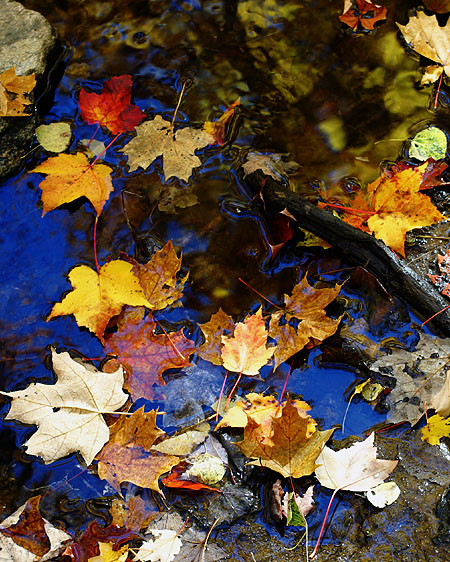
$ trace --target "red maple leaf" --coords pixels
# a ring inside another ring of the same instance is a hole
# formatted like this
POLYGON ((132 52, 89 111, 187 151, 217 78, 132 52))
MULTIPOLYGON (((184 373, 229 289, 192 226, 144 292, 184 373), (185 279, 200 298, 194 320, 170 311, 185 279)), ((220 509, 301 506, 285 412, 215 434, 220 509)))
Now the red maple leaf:
POLYGON ((206 485, 194 480, 184 479, 183 480, 183 476, 186 471, 187 467, 187 462, 182 462, 172 468, 171 473, 166 477, 161 480, 164 485, 171 488, 184 489, 193 491, 206 490, 220 492, 220 490, 216 488, 206 485))
POLYGON ((132 80, 130 75, 123 75, 106 80, 101 94, 87 92, 84 88, 80 91, 79 104, 82 118, 89 123, 98 123, 102 126, 110 130, 114 135, 134 129, 146 116, 136 105, 130 103, 131 99, 132 80))
POLYGON ((369 0, 346 0, 344 7, 344 13, 339 17, 340 21, 346 24, 355 31, 360 23, 363 28, 373 31, 375 23, 386 18, 387 8, 383 6, 379 6, 373 3, 369 0))

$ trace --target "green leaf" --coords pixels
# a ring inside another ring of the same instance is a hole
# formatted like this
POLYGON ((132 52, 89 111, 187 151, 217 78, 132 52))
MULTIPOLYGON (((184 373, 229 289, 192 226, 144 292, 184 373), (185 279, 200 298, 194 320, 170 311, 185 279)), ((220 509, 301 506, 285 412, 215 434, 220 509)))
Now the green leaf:
POLYGON ((419 132, 412 138, 409 150, 409 156, 418 160, 424 161, 431 157, 435 160, 439 160, 445 158, 447 149, 447 135, 439 128, 432 126, 419 132))
POLYGON ((40 125, 36 130, 36 136, 39 143, 46 151, 57 153, 63 152, 70 144, 72 134, 70 124, 63 122, 53 123, 46 125, 40 125))
POLYGON ((294 493, 290 492, 289 494, 287 516, 287 526, 301 526, 306 527, 306 521, 304 517, 300 511, 295 501, 294 493))

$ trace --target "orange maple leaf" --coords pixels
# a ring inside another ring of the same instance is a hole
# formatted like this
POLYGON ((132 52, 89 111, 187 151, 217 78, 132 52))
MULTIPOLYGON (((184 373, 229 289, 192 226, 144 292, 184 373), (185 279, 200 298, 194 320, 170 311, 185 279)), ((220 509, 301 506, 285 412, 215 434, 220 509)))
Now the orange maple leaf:
POLYGON ((125 310, 118 323, 118 330, 106 338, 106 350, 117 355, 127 372, 127 379, 124 386, 130 393, 133 400, 141 398, 154 399, 156 392, 153 384, 162 385, 166 384, 161 374, 166 370, 173 368, 183 368, 190 364, 189 356, 196 351, 195 343, 184 336, 182 329, 176 332, 155 334, 156 323, 151 316, 144 317, 144 309, 135 310, 125 310))
POLYGON ((298 478, 312 473, 317 466, 316 461, 324 445, 335 429, 323 431, 312 431, 310 416, 306 416, 294 406, 289 397, 282 409, 282 413, 280 417, 273 418, 272 425, 273 434, 270 439, 265 439, 260 424, 250 417, 244 431, 244 440, 236 443, 243 454, 249 458, 254 459, 250 464, 267 467, 281 474, 285 477, 293 477, 298 478))
POLYGON ((35 87, 36 81, 34 73, 26 76, 16 76, 15 66, 0 73, 0 117, 11 116, 28 116, 31 114, 25 112, 25 108, 30 102, 28 96, 35 87))
POLYGON ((123 260, 113 260, 103 265, 98 272, 85 265, 78 266, 71 270, 68 276, 73 288, 60 302, 55 304, 52 309, 47 321, 57 316, 73 314, 79 326, 84 326, 97 335, 101 339, 111 317, 119 314, 125 304, 132 306, 150 306, 145 296, 137 278, 133 273, 131 264, 123 260))
POLYGON ((376 22, 386 19, 387 9, 386 7, 377 5, 369 0, 345 0, 344 13, 339 17, 340 21, 346 24, 354 30, 356 30, 359 23, 364 29, 373 30, 376 22))
POLYGON ((219 308, 219 311, 211 316, 210 321, 199 325, 206 340, 200 345, 198 351, 201 358, 216 365, 222 365, 222 358, 221 354, 223 346, 221 337, 234 332, 235 324, 232 317, 219 308))
POLYGON ((47 159, 34 169, 32 173, 41 173, 49 175, 39 185, 42 191, 43 215, 61 205, 75 200, 83 196, 90 200, 97 214, 100 215, 106 202, 114 188, 111 179, 112 168, 103 164, 90 165, 89 161, 83 153, 69 154, 62 153, 57 156, 47 159))
POLYGON ((124 132, 133 130, 146 116, 136 105, 130 103, 131 99, 132 80, 130 75, 125 75, 114 77, 106 81, 101 94, 91 93, 87 92, 84 88, 80 91, 79 104, 82 118, 89 123, 97 123, 109 129, 114 135, 124 132))
POLYGON ((261 308, 256 314, 247 316, 244 321, 236 324, 233 336, 221 336, 223 345, 222 352, 222 359, 224 367, 228 370, 249 376, 255 376, 259 374, 260 368, 266 364, 274 352, 274 348, 266 348, 268 334, 262 314, 261 308))
POLYGON ((324 309, 329 304, 336 298, 340 291, 342 285, 337 285, 333 288, 317 289, 309 285, 305 275, 301 281, 294 288, 291 296, 285 294, 285 310, 278 311, 273 314, 270 321, 269 334, 277 343, 274 353, 274 368, 308 345, 315 345, 334 334, 337 330, 342 316, 335 319, 328 317, 324 309))
POLYGON ((131 482, 144 488, 149 488, 161 493, 158 481, 159 477, 168 471, 180 461, 179 457, 150 451, 153 442, 165 433, 156 426, 156 420, 157 412, 153 410, 146 413, 142 407, 126 419, 121 419, 110 427, 111 438, 97 456, 99 477, 108 481, 112 487, 120 493, 120 486, 123 481, 131 482))

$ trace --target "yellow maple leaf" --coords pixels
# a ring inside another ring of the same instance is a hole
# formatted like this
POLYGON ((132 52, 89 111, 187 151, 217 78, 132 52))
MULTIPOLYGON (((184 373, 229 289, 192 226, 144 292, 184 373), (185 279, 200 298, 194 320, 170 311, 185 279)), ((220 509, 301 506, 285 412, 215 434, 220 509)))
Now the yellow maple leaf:
POLYGON ((223 347, 221 352, 223 364, 226 369, 249 376, 257 376, 261 367, 265 365, 272 356, 275 348, 266 348, 268 334, 262 314, 261 308, 255 315, 250 315, 245 318, 244 322, 240 322, 236 325, 233 336, 221 336, 223 347))
POLYGON ((235 325, 232 317, 219 308, 218 312, 212 315, 209 321, 199 325, 206 340, 199 347, 198 351, 201 358, 216 365, 222 365, 221 351, 223 346, 221 336, 233 332, 235 325))
POLYGON ((429 417, 426 425, 421 430, 422 435, 421 439, 427 442, 432 445, 439 445, 440 441, 442 437, 450 435, 450 418, 444 418, 438 414, 429 417))
POLYGON ((100 555, 88 558, 88 562, 124 562, 127 560, 129 547, 126 544, 117 550, 113 550, 114 543, 110 542, 99 542, 98 544, 100 552, 100 555))
POLYGON ((15 66, 0 74, 0 117, 11 116, 26 116, 31 114, 24 112, 26 105, 30 104, 30 100, 26 97, 35 87, 36 81, 34 73, 26 76, 16 76, 15 66))
POLYGON ((404 245, 406 232, 412 229, 430 225, 445 219, 438 209, 434 206, 429 197, 419 191, 423 175, 429 163, 426 162, 420 166, 410 168, 389 174, 385 172, 376 180, 370 184, 367 189, 368 195, 371 199, 373 209, 376 213, 368 219, 367 224, 376 237, 382 240, 390 247, 404 257, 405 256, 404 245))
POLYGON ((406 25, 397 24, 405 39, 410 45, 414 51, 423 56, 438 63, 438 65, 432 65, 427 67, 425 74, 421 81, 422 85, 433 82, 440 78, 443 72, 450 76, 450 20, 443 28, 439 25, 436 15, 428 16, 422 11, 418 11, 416 15, 410 18, 406 25))
POLYGON ((133 273, 131 264, 122 260, 114 260, 103 265, 98 272, 85 265, 78 266, 71 270, 68 277, 73 287, 72 291, 65 296, 62 301, 54 305, 47 321, 57 316, 73 314, 79 326, 84 326, 101 338, 111 317, 119 314, 125 304, 132 306, 151 306, 147 300, 137 278, 133 273))
POLYGON ((97 214, 100 215, 106 202, 114 188, 110 176, 113 169, 103 164, 96 164, 91 166, 87 158, 83 153, 69 154, 63 154, 45 160, 32 171, 49 175, 39 185, 42 191, 43 215, 61 205, 75 200, 83 196, 90 200, 97 214))

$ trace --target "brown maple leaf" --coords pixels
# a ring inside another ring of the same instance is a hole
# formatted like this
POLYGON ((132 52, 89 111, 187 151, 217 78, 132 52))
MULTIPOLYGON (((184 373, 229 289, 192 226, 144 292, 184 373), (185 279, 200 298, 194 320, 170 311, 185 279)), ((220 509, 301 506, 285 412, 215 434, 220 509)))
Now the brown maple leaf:
POLYGON ((155 330, 157 325, 151 315, 144 317, 145 311, 141 308, 125 310, 119 320, 117 332, 106 337, 106 349, 108 353, 116 354, 127 371, 127 379, 124 386, 130 393, 134 401, 142 397, 152 400, 157 392, 153 384, 162 385, 166 384, 161 374, 166 370, 173 368, 183 368, 190 364, 189 356, 197 350, 193 341, 185 337, 182 328, 176 332, 156 334, 155 330))
POLYGON ((159 514, 159 511, 153 510, 151 504, 145 501, 139 496, 130 496, 126 501, 120 498, 115 498, 112 502, 111 508, 109 510, 112 517, 112 525, 125 528, 133 532, 139 533, 140 530, 148 527, 149 523, 159 514))
POLYGON ((138 263, 133 261, 134 266, 133 271, 138 278, 143 289, 145 296, 150 303, 153 310, 160 310, 168 306, 181 298, 184 287, 188 274, 180 280, 177 276, 181 266, 182 258, 177 255, 170 240, 161 250, 155 252, 149 261, 144 265, 138 263))
POLYGON ((25 112, 25 107, 30 104, 29 95, 36 85, 35 73, 25 76, 16 76, 15 66, 0 73, 0 117, 9 117, 28 116, 31 114, 25 112))
POLYGON ((180 461, 179 457, 150 451, 150 448, 159 437, 165 433, 156 426, 156 410, 145 413, 143 407, 125 419, 121 419, 110 427, 111 435, 110 439, 97 456, 99 477, 108 481, 112 487, 120 493, 121 482, 131 482, 144 488, 149 488, 161 493, 158 480, 161 475, 167 472, 180 461))
POLYGON ((331 436, 334 429, 323 431, 311 431, 311 425, 309 417, 300 414, 289 398, 282 409, 282 416, 274 418, 272 424, 273 434, 269 443, 265 440, 259 424, 250 417, 244 431, 244 440, 236 444, 244 455, 254 460, 248 464, 268 467, 286 477, 293 477, 298 478, 302 476, 311 474, 317 466, 316 461, 325 443, 331 436))
POLYGON ((346 24, 354 30, 358 29, 358 23, 365 29, 370 30, 374 30, 374 25, 379 21, 386 19, 387 9, 386 7, 377 5, 369 0, 345 0, 344 9, 344 13, 339 17, 340 21, 346 24))
POLYGON ((212 315, 209 322, 199 325, 204 335, 205 339, 204 343, 199 346, 199 354, 201 358, 216 365, 222 365, 222 358, 221 354, 223 346, 222 339, 222 335, 228 335, 234 331, 235 324, 232 318, 220 308, 218 312, 212 315))
POLYGON ((336 332, 342 316, 334 319, 327 316, 324 308, 336 298, 340 291, 342 285, 337 285, 333 288, 319 289, 310 286, 305 276, 294 288, 291 296, 285 294, 285 310, 276 311, 271 317, 269 329, 269 334, 277 343, 274 353, 274 369, 293 355, 308 345, 316 345, 336 332))
POLYGON ((48 176, 38 185, 42 191, 43 215, 52 210, 62 205, 83 197, 90 200, 98 216, 102 211, 104 206, 114 188, 111 179, 112 168, 103 164, 91 165, 84 153, 68 154, 62 153, 57 156, 49 158, 35 168, 32 173, 42 173, 48 176))

